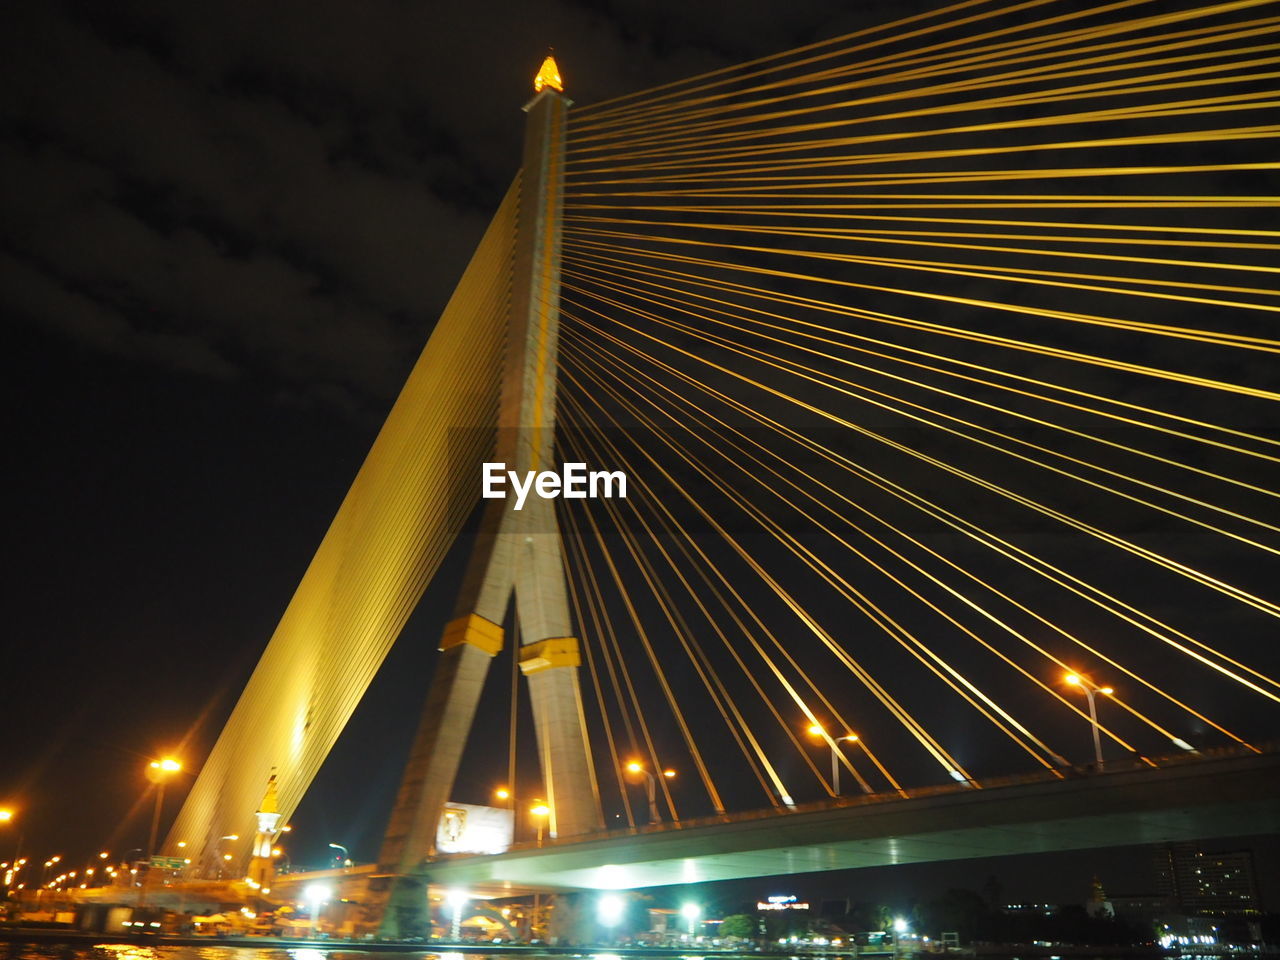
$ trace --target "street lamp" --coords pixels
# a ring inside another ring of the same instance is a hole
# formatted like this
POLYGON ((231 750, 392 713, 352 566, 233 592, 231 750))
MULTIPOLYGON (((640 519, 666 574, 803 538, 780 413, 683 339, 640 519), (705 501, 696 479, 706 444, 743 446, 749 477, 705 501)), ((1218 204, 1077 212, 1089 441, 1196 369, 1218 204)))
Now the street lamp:
POLYGON ((547 819, 552 811, 545 801, 538 800, 530 809, 530 814, 537 818, 537 844, 540 848, 543 842, 543 834, 547 819))
POLYGON ((694 935, 697 921, 701 915, 701 907, 693 903, 687 903, 682 905, 680 912, 682 916, 688 923, 690 936, 694 935))
MULTIPOLYGON (((837 797, 841 793, 839 769, 842 758, 839 752, 838 743, 843 742, 855 743, 859 741, 859 736, 851 733, 844 736, 831 738, 830 742, 832 786, 833 792, 837 797)), ((821 739, 826 739, 826 732, 820 724, 814 723, 807 728, 808 735, 821 739)), ((866 792, 871 792, 868 784, 859 777, 861 784, 866 792)))
POLYGON ((156 797, 147 851, 148 861, 153 857, 157 837, 165 786, 169 777, 182 769, 181 764, 176 760, 167 757, 149 762, 146 773, 148 778, 156 787, 156 797))
POLYGON ((624 909, 624 903, 621 897, 615 894, 603 894, 597 903, 597 914, 600 924, 609 929, 612 938, 612 929, 618 925, 621 921, 624 909))
POLYGON ((344 868, 351 865, 348 849, 342 845, 333 843, 329 843, 328 846, 333 849, 342 851, 342 865, 344 868))
POLYGON ((461 941, 461 927, 463 911, 469 899, 468 895, 464 891, 452 890, 447 893, 447 900, 452 908, 451 939, 455 944, 461 941))
POLYGON ((311 884, 305 890, 304 894, 305 898, 310 904, 311 937, 316 939, 318 932, 317 928, 318 922, 318 917, 321 905, 332 897, 332 888, 323 884, 311 884))
MULTIPOLYGON (((656 797, 657 778, 641 762, 632 760, 626 766, 626 771, 635 774, 642 774, 646 779, 647 798, 650 824, 656 824, 661 822, 661 817, 656 797)), ((675 771, 671 769, 662 770, 662 776, 670 780, 676 776, 675 771)))
POLYGON ((218 869, 216 878, 221 879, 224 875, 224 873, 230 870, 230 864, 234 858, 233 854, 229 852, 225 852, 224 842, 229 841, 235 842, 240 840, 239 835, 235 834, 221 836, 215 848, 214 853, 217 857, 219 849, 223 851, 220 855, 222 863, 217 863, 218 869))
POLYGON ((502 802, 504 806, 511 807, 512 793, 510 789, 506 787, 499 787, 494 790, 494 796, 498 801, 502 802))
POLYGON ((1100 693, 1108 696, 1114 693, 1113 687, 1099 687, 1079 674, 1069 673, 1063 678, 1068 685, 1080 687, 1085 691, 1088 703, 1095 754, 1096 767, 1100 772, 1104 767, 1104 761, 1102 751, 1098 718, 1095 698, 1095 694, 1100 693))
MULTIPOLYGON (((23 841, 23 832, 19 830, 16 840, 13 856, 11 861, 13 865, 12 872, 14 876, 21 867, 20 858, 23 841)), ((0 808, 0 825, 7 825, 13 822, 16 813, 11 808, 0 808)))

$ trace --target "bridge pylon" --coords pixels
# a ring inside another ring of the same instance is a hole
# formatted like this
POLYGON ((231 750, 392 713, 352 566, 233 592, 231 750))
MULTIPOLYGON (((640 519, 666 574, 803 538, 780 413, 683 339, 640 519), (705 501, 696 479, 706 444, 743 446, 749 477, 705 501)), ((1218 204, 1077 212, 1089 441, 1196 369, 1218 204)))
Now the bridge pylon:
MULTIPOLYGON (((552 836, 580 835, 604 828, 599 796, 589 753, 578 681, 579 649, 569 613, 559 530, 553 500, 530 496, 519 511, 507 499, 489 501, 452 619, 444 628, 437 665, 380 854, 378 891, 369 907, 377 915, 379 936, 396 939, 428 934, 427 860, 434 852, 437 825, 450 796, 491 660, 503 649, 505 613, 513 593, 521 637, 520 666, 528 684, 552 836)), ((505 361, 495 458, 522 475, 554 465, 554 448, 564 148, 568 106, 554 60, 548 56, 535 81, 536 96, 525 106, 526 122, 505 361)))

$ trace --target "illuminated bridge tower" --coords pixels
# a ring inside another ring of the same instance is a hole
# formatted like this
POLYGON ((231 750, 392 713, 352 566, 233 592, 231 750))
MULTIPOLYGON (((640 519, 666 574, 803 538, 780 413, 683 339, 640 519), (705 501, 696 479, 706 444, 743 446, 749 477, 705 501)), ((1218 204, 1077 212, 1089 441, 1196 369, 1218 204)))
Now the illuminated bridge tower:
MULTIPOLYGON (((570 836, 603 829, 599 798, 586 739, 578 680, 579 648, 572 631, 554 502, 531 495, 520 512, 512 509, 513 500, 490 500, 452 620, 444 629, 440 656, 379 859, 379 873, 387 877, 380 933, 388 938, 421 934, 426 907, 424 859, 433 852, 437 826, 452 789, 489 665, 503 645, 503 622, 513 593, 521 635, 520 666, 528 682, 544 785, 549 803, 551 836, 570 836)), ((548 56, 535 81, 536 97, 528 104, 505 362, 495 459, 520 472, 553 468, 559 301, 564 139, 568 107, 554 60, 548 56)))

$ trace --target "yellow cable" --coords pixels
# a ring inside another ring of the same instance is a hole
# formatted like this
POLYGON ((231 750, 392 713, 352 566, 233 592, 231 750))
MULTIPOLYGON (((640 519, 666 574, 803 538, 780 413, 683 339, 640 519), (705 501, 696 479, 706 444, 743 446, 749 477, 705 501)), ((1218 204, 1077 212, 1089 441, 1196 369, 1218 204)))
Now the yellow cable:
MULTIPOLYGON (((622 773, 624 762, 617 748, 613 729, 591 645, 586 638, 587 622, 573 574, 573 566, 570 559, 571 555, 582 565, 578 555, 579 545, 575 539, 562 537, 568 548, 561 553, 575 620, 579 625, 583 638, 581 645, 587 662, 598 707, 604 728, 612 767, 629 828, 634 829, 636 824, 628 793, 622 773)), ((591 617, 596 627, 595 636, 601 635, 595 609, 590 609, 591 617)))
MULTIPOLYGON (((797 673, 828 712, 844 728, 849 729, 848 723, 793 657, 788 649, 747 602, 735 585, 708 556, 695 539, 679 522, 662 500, 649 497, 646 502, 666 531, 673 534, 674 540, 755 652, 810 724, 818 722, 818 718, 778 665, 724 597, 723 591, 727 591, 750 618, 762 635, 768 638, 784 661, 797 673), (722 585, 718 588, 708 575, 709 570, 722 585), (690 548, 698 554, 696 562, 689 552, 690 548)), ((726 648, 800 756, 820 783, 826 783, 809 754, 761 686, 758 680, 726 638, 726 648)), ((602 445, 609 452, 611 461, 626 466, 639 483, 647 488, 639 472, 630 467, 632 462, 605 434, 597 434, 602 445)), ((590 421, 573 391, 565 392, 569 420, 579 426, 579 435, 587 434, 581 425, 590 421)), ((894 791, 905 797, 904 788, 868 747, 866 753, 894 791)), ((789 806, 794 803, 786 789, 779 781, 780 799, 789 806)), ((862 781, 851 763, 846 760, 845 767, 862 781)))
MULTIPOLYGON (((1165 630, 1241 669, 1279 688, 1279 682, 1230 658, 1206 644, 1171 628, 1145 613, 1066 573, 1041 558, 1032 556, 987 531, 982 531, 984 536, 1051 570, 1066 580, 1086 588, 1090 593, 1104 598, 1113 605, 1110 611, 1152 636, 1262 695, 1277 702, 1280 698, 1250 681, 1149 626, 1131 614, 1150 621, 1165 630)), ((856 432, 870 432, 841 418, 737 373, 714 362, 679 348, 663 344, 674 351, 792 404, 798 405, 821 418, 831 420, 856 432)), ((631 346, 579 317, 578 322, 625 347, 631 346)), ((614 318, 611 323, 660 344, 656 338, 614 318)), ((964 526, 977 528, 976 524, 957 517, 930 503, 930 507, 961 521, 964 526)), ((910 497, 928 503, 923 498, 911 491, 905 491, 910 497)), ((877 479, 899 489, 904 489, 879 477, 877 479)))
MULTIPOLYGON (((745 457, 846 524, 861 537, 877 545, 904 564, 956 598, 1063 670, 1069 671, 1068 665, 993 614, 975 601, 927 571, 819 498, 776 470, 732 440, 725 439, 721 433, 721 439, 745 457)), ((626 369, 632 378, 645 381, 635 393, 653 402, 647 388, 657 388, 674 400, 687 406, 691 415, 711 420, 793 471, 795 466, 769 446, 760 443, 653 377, 643 373, 634 365, 612 353, 607 353, 596 343, 583 338, 581 346, 594 354, 599 362, 626 369)), ((830 496, 863 513, 895 534, 923 550, 1003 599, 1008 599, 1004 594, 971 572, 944 557, 870 510, 864 505, 835 488, 808 474, 802 474, 830 496)), ((956 626, 1083 718, 1088 719, 1083 711, 974 633, 953 620, 956 626)), ((1197 718, 1241 742, 1239 738, 1159 688, 1140 678, 1126 668, 1119 667, 1126 673, 1197 718)), ((1172 740, 1175 736, 1152 719, 1126 704, 1122 705, 1158 732, 1172 740)), ((876 565, 883 574, 918 597, 917 593, 880 566, 876 565)), ((861 556, 860 550, 849 548, 861 556)), ((1123 698, 1116 697, 1116 702, 1121 703, 1123 698)), ((572 345, 569 352, 576 352, 572 345)), ((921 596, 922 602, 930 603, 921 596)), ((1049 622, 1036 615, 1043 622, 1049 622)))
MULTIPOLYGON (((775 319, 784 320, 795 326, 899 351, 1022 383, 1062 392, 1070 396, 1113 405, 1121 409, 1164 418, 1192 427, 1203 428, 1263 444, 1280 445, 1279 441, 1154 408, 989 366, 901 344, 748 307, 742 307, 775 319)), ((913 321, 905 317, 847 307, 837 304, 645 264, 642 270, 632 261, 575 251, 569 262, 583 264, 588 270, 593 264, 613 275, 623 273, 647 283, 655 274, 689 285, 829 313, 858 320, 902 325, 914 330, 913 321)), ((1038 399, 1116 420, 1127 425, 1137 426, 1240 454, 1280 463, 1280 457, 1130 417, 1039 394, 1027 394, 1038 399)), ((723 305, 742 306, 735 303, 694 293, 698 297, 723 305)), ((987 385, 1002 386, 988 381, 978 381, 987 385)))
MULTIPOLYGON (((1280 400, 1280 393, 1247 386, 1059 348, 920 321, 908 322, 899 321, 895 324, 929 332, 940 333, 991 345, 1002 346, 1094 366, 1267 400, 1280 400)), ((890 293, 964 306, 975 306, 1052 319, 1077 320, 1077 315, 919 290, 910 290, 809 275, 741 264, 728 264, 682 255, 595 243, 579 239, 580 245, 589 249, 602 248, 639 257, 702 266, 725 267, 743 272, 789 279, 809 280, 840 287, 890 293)), ((737 245, 715 244, 685 239, 684 244, 756 252, 776 252, 803 256, 792 251, 737 245)))

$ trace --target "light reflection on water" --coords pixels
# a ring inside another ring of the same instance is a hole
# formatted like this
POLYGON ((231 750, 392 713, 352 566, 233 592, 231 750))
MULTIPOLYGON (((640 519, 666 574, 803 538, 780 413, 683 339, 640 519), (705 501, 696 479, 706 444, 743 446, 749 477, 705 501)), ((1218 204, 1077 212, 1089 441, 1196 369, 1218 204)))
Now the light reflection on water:
MULTIPOLYGON (((372 952, 339 945, 325 949, 302 946, 243 947, 211 944, 207 946, 152 946, 121 944, 99 944, 91 947, 50 944, 0 943, 0 960, 369 960, 380 957, 420 960, 624 960, 617 955, 584 951, 580 954, 549 954, 529 952, 516 954, 466 953, 412 949, 372 952)), ((702 957, 669 957, 669 960, 706 960, 702 957)), ((848 960, 842 957, 830 957, 825 960, 848 960)), ((743 960, 750 960, 750 955, 744 955, 743 960)))
MULTIPOLYGON (((324 949, 302 946, 241 947, 215 944, 195 946, 100 944, 89 947, 76 945, 0 943, 0 960, 370 960, 380 957, 420 960, 625 960, 618 955, 585 950, 581 953, 550 954, 529 952, 496 954, 483 952, 467 953, 423 950, 418 949, 366 951, 343 945, 324 949)), ((792 958, 794 960, 850 960, 846 955, 829 955, 825 957, 792 958)), ((708 960, 702 956, 664 956, 659 960, 708 960)), ((740 960, 751 960, 751 954, 745 953, 740 960)), ((1126 960, 1118 957, 1109 957, 1105 960, 1126 960)))
MULTIPOLYGON (((48 944, 0 943, 0 960, 370 960, 381 957, 421 960, 559 960, 623 960, 616 955, 599 953, 565 954, 522 953, 518 954, 462 953, 408 949, 401 951, 363 951, 353 947, 337 946, 331 950, 309 947, 243 947, 216 945, 184 946, 148 946, 124 944, 99 944, 91 947, 48 944)), ((1150 960, 1150 953, 1135 956, 1113 955, 1099 958, 1077 953, 1068 960, 1150 960)), ((1184 954, 1176 960, 1225 960, 1224 955, 1184 954)), ((847 955, 829 955, 825 958, 811 956, 791 960, 848 960, 847 955)), ((690 955, 669 960, 708 960, 690 955)), ((1235 956, 1243 958, 1257 955, 1246 952, 1235 956)), ((750 960, 752 954, 744 953, 741 960, 750 960)))
MULTIPOLYGON (((0 960, 370 960, 380 957, 420 960, 623 960, 617 955, 585 952, 581 954, 548 954, 536 953, 504 954, 468 953, 416 950, 369 952, 344 946, 327 949, 311 947, 242 947, 218 945, 182 946, 146 946, 122 944, 99 944, 91 947, 48 944, 0 943, 0 960)), ((702 957, 670 957, 670 960, 706 960, 702 957)))

